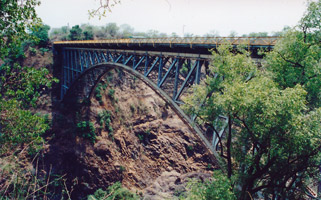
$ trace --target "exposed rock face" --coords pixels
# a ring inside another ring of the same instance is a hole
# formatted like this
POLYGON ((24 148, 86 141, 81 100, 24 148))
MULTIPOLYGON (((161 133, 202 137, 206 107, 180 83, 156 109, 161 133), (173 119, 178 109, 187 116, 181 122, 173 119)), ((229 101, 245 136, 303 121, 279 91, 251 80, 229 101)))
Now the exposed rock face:
POLYGON ((164 172, 155 180, 153 184, 145 189, 145 191, 143 199, 146 200, 153 200, 174 199, 180 199, 178 198, 181 193, 185 191, 185 188, 190 179, 196 179, 201 180, 210 179, 211 175, 208 173, 191 172, 189 173, 181 174, 175 171, 170 171, 172 172, 165 171, 167 172, 164 172))
MULTIPOLYGON (((202 146, 199 139, 193 134, 193 130, 183 122, 167 104, 151 89, 142 82, 128 75, 123 76, 121 81, 116 74, 105 89, 101 89, 102 98, 92 98, 90 107, 79 112, 88 116, 90 121, 96 125, 97 139, 94 144, 80 137, 69 127, 72 122, 68 123, 68 117, 55 129, 59 136, 53 139, 48 154, 48 158, 54 166, 54 170, 66 173, 69 181, 74 184, 72 196, 77 199, 95 191, 99 188, 104 188, 117 181, 121 181, 124 186, 134 191, 142 192, 153 184, 156 179, 165 173, 175 171, 175 178, 187 173, 204 173, 210 176, 211 172, 216 165, 210 158, 210 154, 202 146), (105 110, 109 111, 112 130, 106 131, 99 123, 99 113, 105 110)), ((107 78, 102 84, 107 84, 107 78)), ((154 194, 148 194, 150 198, 154 194)), ((156 186, 153 190, 158 190, 156 186)))

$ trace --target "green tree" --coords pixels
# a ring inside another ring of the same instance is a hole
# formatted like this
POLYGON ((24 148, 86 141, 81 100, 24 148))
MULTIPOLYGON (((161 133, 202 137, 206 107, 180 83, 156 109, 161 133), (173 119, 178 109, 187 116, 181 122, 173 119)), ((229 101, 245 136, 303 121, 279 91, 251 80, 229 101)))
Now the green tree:
POLYGON ((134 35, 134 27, 133 29, 130 25, 126 24, 122 24, 120 27, 120 31, 121 35, 123 38, 127 38, 134 35))
POLYGON ((267 69, 271 71, 274 79, 280 86, 281 88, 294 87, 298 84, 303 86, 308 93, 307 98, 309 105, 313 108, 321 106, 321 50, 321 2, 320 0, 316 2, 310 2, 307 11, 301 20, 298 26, 287 31, 283 37, 278 42, 271 53, 268 54, 266 58, 267 64, 267 69))
POLYGON ((20 49, 16 49, 22 42, 26 38, 30 37, 26 30, 32 28, 40 23, 40 19, 36 15, 35 7, 41 3, 36 0, 24 1, 10 0, 0 1, 0 18, 1 16, 0 25, 0 59, 8 58, 8 56, 13 54, 16 55, 20 49))
POLYGON ((111 38, 115 38, 117 36, 119 29, 119 28, 116 23, 108 23, 105 28, 106 28, 106 30, 108 34, 108 36, 106 37, 111 38))
MULTIPOLYGON (((26 1, 17 1, 9 0, 0 2, 0 10, 1 14, 0 27, 0 59, 4 62, 0 67, 0 140, 3 151, 8 150, 23 144, 34 140, 38 140, 40 135, 44 133, 48 126, 46 121, 39 116, 27 110, 31 106, 35 106, 38 98, 52 83, 52 78, 48 77, 49 72, 46 68, 38 69, 21 66, 18 61, 22 43, 28 39, 32 38, 32 34, 28 34, 27 30, 37 30, 34 28, 46 29, 40 23, 40 19, 36 17, 35 6, 39 5, 39 1, 34 0, 26 1)), ((21 146, 15 150, 21 149, 21 146)))
POLYGON ((83 38, 82 33, 82 29, 78 26, 80 25, 76 25, 72 27, 68 36, 69 39, 72 40, 81 40, 83 38))
POLYGON ((49 42, 49 38, 48 33, 50 29, 50 26, 42 24, 38 26, 33 28, 31 34, 31 35, 35 37, 35 45, 39 46, 40 47, 47 47, 49 42))
POLYGON ((92 40, 93 38, 93 32, 90 30, 85 30, 84 33, 84 40, 92 40))
POLYGON ((187 98, 184 108, 189 114, 197 114, 200 123, 207 123, 217 134, 219 125, 216 119, 223 115, 229 119, 225 133, 226 142, 221 142, 221 156, 225 159, 227 175, 233 182, 235 192, 239 199, 249 199, 259 194, 270 195, 275 199, 278 195, 292 199, 296 197, 298 189, 305 190, 306 181, 317 175, 320 155, 321 131, 321 109, 308 112, 305 104, 306 92, 300 85, 291 88, 281 89, 265 72, 258 69, 245 50, 239 49, 243 54, 233 55, 231 46, 222 46, 217 48, 217 53, 213 52, 213 65, 210 69, 212 74, 219 74, 218 78, 207 77, 203 83, 194 87, 194 95, 187 98), (203 102, 203 106, 198 106, 203 102))

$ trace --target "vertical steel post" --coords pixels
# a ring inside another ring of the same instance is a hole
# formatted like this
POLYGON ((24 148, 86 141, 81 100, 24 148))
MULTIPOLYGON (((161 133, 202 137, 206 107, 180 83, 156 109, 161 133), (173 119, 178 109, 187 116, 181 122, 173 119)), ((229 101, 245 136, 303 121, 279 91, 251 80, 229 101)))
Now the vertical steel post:
POLYGON ((133 70, 135 68, 136 60, 136 55, 134 54, 132 65, 133 70))
POLYGON ((67 83, 68 81, 67 85, 69 88, 71 80, 70 63, 70 58, 69 60, 70 55, 70 51, 68 49, 66 52, 67 60, 66 58, 67 62, 67 66, 66 64, 67 68, 68 75, 67 78, 67 83))
POLYGON ((75 77, 74 70, 74 64, 73 60, 74 62, 73 57, 73 50, 71 50, 70 53, 70 59, 71 73, 72 77, 71 81, 71 85, 74 80, 74 75, 75 77))
POLYGON ((158 77, 157 82, 157 84, 158 86, 162 78, 163 66, 163 59, 162 55, 161 55, 159 63, 158 77))
POLYGON ((89 58, 90 60, 89 55, 88 49, 86 52, 86 59, 85 57, 86 64, 86 68, 87 70, 90 66, 89 62, 90 62, 89 58))
POLYGON ((201 64, 201 60, 197 60, 198 64, 197 62, 196 76, 196 84, 199 84, 200 82, 201 67, 202 65, 201 64))
POLYGON ((60 100, 62 100, 63 99, 65 92, 64 93, 65 87, 64 87, 66 83, 66 55, 65 48, 62 48, 63 60, 63 64, 62 68, 63 66, 62 73, 62 81, 60 91, 61 89, 60 100))
POLYGON ((148 67, 149 63, 149 59, 150 61, 147 51, 146 53, 145 57, 146 55, 145 63, 144 74, 148 73, 147 72, 148 67))
POLYGON ((80 75, 79 70, 80 72, 79 67, 79 61, 78 54, 78 50, 75 50, 74 54, 75 66, 76 74, 76 78, 80 75))
POLYGON ((79 55, 80 65, 80 71, 83 72, 84 70, 84 64, 83 66, 84 62, 83 64, 84 58, 83 51, 79 51, 79 55))
POLYGON ((179 76, 180 70, 183 60, 182 61, 179 57, 178 59, 177 57, 178 61, 176 65, 175 76, 174 88, 173 95, 173 100, 174 100, 177 94, 179 80, 179 76))
POLYGON ((125 64, 126 58, 126 57, 128 54, 124 52, 123 51, 122 64, 125 64))
POLYGON ((109 62, 109 56, 110 52, 107 50, 105 58, 106 62, 109 62))

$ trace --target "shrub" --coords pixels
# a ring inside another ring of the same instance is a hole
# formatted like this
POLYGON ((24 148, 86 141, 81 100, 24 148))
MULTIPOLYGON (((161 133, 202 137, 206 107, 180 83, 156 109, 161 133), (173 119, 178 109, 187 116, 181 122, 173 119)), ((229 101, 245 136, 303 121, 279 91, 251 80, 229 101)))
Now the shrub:
POLYGON ((40 46, 40 47, 44 47, 48 46, 49 40, 48 33, 50 29, 50 26, 41 24, 42 25, 36 26, 38 27, 33 27, 31 34, 34 38, 35 39, 34 44, 40 46))
POLYGON ((96 100, 101 104, 104 103, 102 101, 102 97, 101 93, 102 85, 100 82, 96 87, 94 92, 96 100))
POLYGON ((116 182, 111 186, 108 187, 106 191, 99 189, 93 194, 95 195, 89 195, 87 198, 87 200, 124 200, 122 199, 131 200, 138 200, 140 199, 138 195, 129 191, 128 189, 122 187, 122 185, 120 182, 116 182))
POLYGON ((35 56, 37 53, 37 49, 33 48, 34 47, 29 47, 30 54, 33 56, 35 56))
POLYGON ((137 134, 136 135, 141 142, 148 142, 149 139, 150 141, 151 134, 150 129, 148 129, 143 132, 141 132, 137 134))
POLYGON ((76 130, 77 128, 77 134, 82 137, 86 139, 88 139, 93 143, 95 143, 96 139, 96 135, 94 126, 92 122, 88 121, 80 121, 82 122, 78 122, 77 125, 76 130))
POLYGON ((45 118, 35 114, 28 110, 24 110, 19 108, 19 103, 14 100, 4 101, 0 100, 0 146, 2 146, 0 153, 5 150, 4 146, 14 148, 22 144, 34 143, 28 147, 36 146, 34 148, 36 149, 40 148, 36 145, 42 144, 42 139, 41 137, 50 127, 46 119, 45 118))
POLYGON ((106 131, 108 131, 108 133, 109 137, 113 139, 113 129, 111 125, 111 115, 110 111, 105 110, 101 112, 98 115, 98 119, 100 127, 106 131))
POLYGON ((119 171, 122 173, 126 171, 126 168, 124 166, 120 166, 119 171))
POLYGON ((39 48, 39 50, 41 54, 42 55, 46 54, 44 53, 47 52, 50 50, 47 48, 39 48))
POLYGON ((108 95, 113 101, 114 97, 115 91, 114 89, 110 89, 108 93, 108 95))
POLYGON ((213 174, 213 180, 208 180, 204 182, 197 181, 193 180, 188 183, 187 188, 187 194, 185 194, 187 197, 183 199, 191 200, 194 199, 201 199, 222 200, 220 199, 229 200, 236 200, 236 196, 235 195, 232 191, 230 180, 225 176, 223 174, 221 171, 215 171, 213 174))

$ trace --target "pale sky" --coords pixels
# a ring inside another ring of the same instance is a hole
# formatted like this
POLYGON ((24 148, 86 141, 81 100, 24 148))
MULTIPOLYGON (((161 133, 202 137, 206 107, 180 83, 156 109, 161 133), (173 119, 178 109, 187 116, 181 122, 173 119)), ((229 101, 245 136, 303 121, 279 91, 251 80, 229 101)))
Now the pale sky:
POLYGON ((227 36, 231 31, 235 31, 240 35, 252 32, 273 32, 282 30, 284 26, 295 26, 302 16, 306 7, 306 0, 121 0, 121 4, 117 5, 112 9, 112 13, 108 13, 106 18, 98 19, 89 19, 88 10, 97 8, 98 4, 98 0, 41 0, 41 6, 37 8, 38 13, 45 23, 54 28, 68 25, 71 27, 75 25, 89 23, 93 25, 105 25, 114 21, 117 25, 128 24, 133 27, 136 31, 147 31, 152 29, 169 34, 175 32, 179 35, 183 35, 183 32, 201 36, 214 30, 218 32, 221 36, 227 36))

